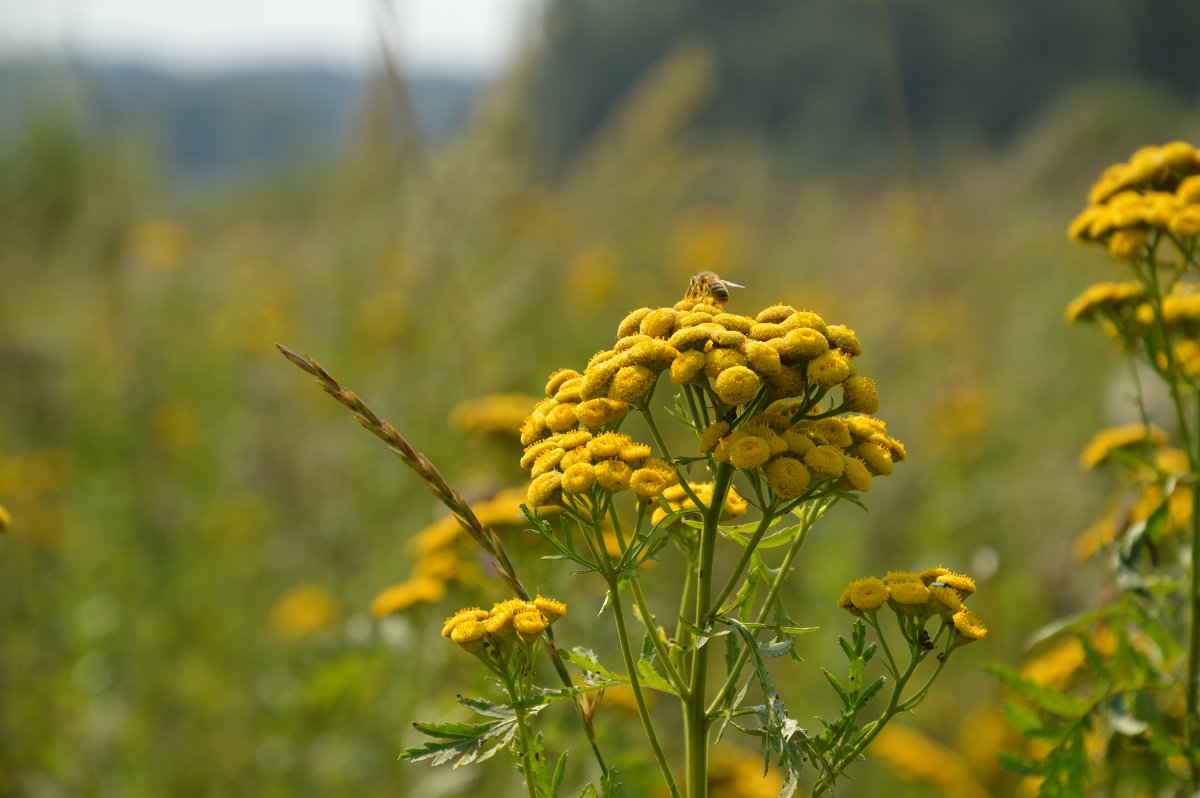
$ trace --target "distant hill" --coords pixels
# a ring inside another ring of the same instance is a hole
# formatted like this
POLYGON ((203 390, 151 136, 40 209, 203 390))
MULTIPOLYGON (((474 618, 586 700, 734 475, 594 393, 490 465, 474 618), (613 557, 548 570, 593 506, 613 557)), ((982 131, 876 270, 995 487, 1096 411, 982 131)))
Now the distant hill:
MULTIPOLYGON (((353 70, 308 65, 250 68, 211 74, 178 73, 147 65, 95 62, 69 68, 61 63, 37 62, 0 63, 0 145, 41 114, 69 115, 89 137, 131 132, 155 152, 169 177, 195 185, 231 177, 259 177, 294 170, 310 163, 327 161, 339 152, 355 122, 371 78, 353 70)), ((481 85, 481 78, 468 75, 420 73, 407 76, 411 100, 425 137, 432 142, 445 139, 462 123, 481 85)))

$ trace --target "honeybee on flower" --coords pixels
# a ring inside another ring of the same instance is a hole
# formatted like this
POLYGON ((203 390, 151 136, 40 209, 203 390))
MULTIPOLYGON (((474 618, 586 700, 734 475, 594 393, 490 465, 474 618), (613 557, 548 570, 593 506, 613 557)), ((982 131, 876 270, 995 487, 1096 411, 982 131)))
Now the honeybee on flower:
POLYGON ((715 273, 711 271, 702 271, 692 277, 684 299, 702 301, 722 309, 730 300, 729 288, 743 288, 743 286, 721 278, 715 273))

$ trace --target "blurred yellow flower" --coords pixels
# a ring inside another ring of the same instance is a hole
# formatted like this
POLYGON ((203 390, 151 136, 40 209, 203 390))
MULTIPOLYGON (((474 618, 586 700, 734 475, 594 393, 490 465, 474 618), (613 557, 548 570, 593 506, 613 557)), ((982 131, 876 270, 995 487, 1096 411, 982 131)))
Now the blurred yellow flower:
POLYGON ((416 577, 391 586, 378 593, 369 606, 371 614, 379 619, 393 613, 405 610, 423 603, 435 603, 443 598, 446 592, 446 585, 444 581, 428 577, 416 577))
POLYGON ((913 728, 890 724, 883 728, 867 750, 868 755, 873 755, 884 762, 902 778, 927 784, 937 792, 950 798, 990 798, 991 794, 979 781, 961 755, 913 728))
POLYGON ((450 414, 450 421, 453 426, 462 431, 474 434, 498 434, 516 437, 524 420, 529 414, 532 407, 538 402, 538 398, 529 395, 516 393, 489 394, 476 399, 464 401, 454 407, 450 414))
POLYGON ((270 628, 275 635, 286 640, 293 640, 305 637, 322 630, 334 622, 338 613, 337 603, 322 586, 314 584, 305 584, 290 589, 275 602, 270 613, 270 628))
POLYGON ((186 255, 191 245, 191 233, 179 223, 165 219, 153 219, 138 222, 126 231, 125 246, 127 252, 140 263, 153 269, 168 270, 177 267, 186 255))
POLYGON ((6 532, 11 528, 12 520, 11 516, 6 508, 2 505, 0 505, 0 532, 6 532))
POLYGON ((1166 432, 1157 426, 1138 423, 1132 423, 1125 425, 1103 429, 1097 432, 1080 455, 1081 468, 1092 469, 1106 462, 1113 451, 1134 446, 1148 440, 1157 447, 1167 442, 1166 432))

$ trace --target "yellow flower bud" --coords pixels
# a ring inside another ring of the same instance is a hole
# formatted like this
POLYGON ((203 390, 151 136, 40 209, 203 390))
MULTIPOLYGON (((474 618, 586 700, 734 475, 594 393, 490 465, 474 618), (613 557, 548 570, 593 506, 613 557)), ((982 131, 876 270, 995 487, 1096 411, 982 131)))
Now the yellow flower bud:
POLYGON ((668 341, 669 345, 681 352, 685 350, 702 350, 712 337, 712 330, 702 327, 688 327, 679 330, 672 335, 668 341))
POLYGON ((641 320, 639 327, 640 333, 656 338, 665 338, 671 334, 675 320, 678 312, 668 308, 659 308, 652 311, 641 320))
POLYGON ((783 337, 787 331, 781 324, 775 323, 766 323, 760 322, 753 325, 748 334, 751 339, 759 341, 768 341, 774 339, 783 337))
POLYGON ((531 478, 535 479, 555 469, 567 451, 561 448, 550 448, 543 451, 535 460, 531 467, 531 478))
POLYGON ((854 452, 874 473, 885 476, 893 474, 894 466, 890 449, 886 449, 874 441, 865 441, 860 443, 854 448, 854 452))
POLYGON ((866 413, 873 413, 879 410, 879 398, 875 382, 868 378, 859 376, 847 378, 842 384, 843 394, 843 400, 846 410, 853 412, 866 413))
POLYGON ((860 459, 847 455, 843 455, 843 480, 851 489, 863 492, 869 490, 871 483, 871 475, 865 463, 860 459))
POLYGON ((780 497, 786 499, 796 498, 803 494, 810 482, 809 472, 799 460, 785 456, 775 458, 766 465, 765 471, 769 487, 780 497))
POLYGON ((619 460, 609 460, 601 461, 595 464, 594 471, 597 481, 601 487, 612 493, 629 489, 633 470, 628 464, 619 460))
POLYGON ((691 383, 703 372, 706 364, 706 357, 704 352, 696 350, 681 351, 670 366, 670 381, 677 386, 691 383))
POLYGON ((596 460, 617 458, 625 447, 633 443, 633 439, 625 433, 609 432, 594 437, 587 445, 590 452, 596 460))
POLYGON ((968 609, 964 607, 956 612, 953 616, 953 622, 957 633, 967 641, 974 641, 982 639, 987 635, 987 629, 979 619, 968 609))
POLYGON ((1200 236, 1200 205, 1194 202, 1179 209, 1169 220, 1168 227, 1172 233, 1183 238, 1190 238, 1200 236))
POLYGON ((567 605, 560 601, 544 597, 538 594, 533 602, 535 606, 546 618, 551 625, 557 620, 565 615, 567 611, 567 605))
POLYGON ((815 330, 824 337, 827 329, 826 323, 822 317, 815 313, 807 311, 797 311, 782 322, 782 324, 786 331, 803 328, 807 328, 815 330))
POLYGON ((832 325, 827 328, 826 335, 831 343, 851 357, 856 357, 862 354, 861 345, 854 331, 842 325, 832 325))
POLYGON ((548 397, 553 397, 564 383, 570 380, 581 376, 577 371, 566 368, 562 368, 555 371, 551 374, 545 387, 545 392, 548 397))
POLYGON ((618 326, 617 335, 618 339, 634 334, 638 332, 642 321, 654 311, 648 307, 643 307, 629 313, 618 326))
POLYGON ((1141 254, 1147 244, 1148 237, 1146 231, 1142 229, 1122 229, 1114 232, 1109 242, 1109 249, 1112 255, 1120 259, 1132 259, 1141 254))
POLYGON ((742 405, 748 403, 756 396, 762 385, 760 378, 754 371, 744 366, 733 366, 722 371, 717 378, 714 388, 721 400, 730 405, 742 405))
POLYGON ((546 424, 551 431, 558 433, 564 432, 577 428, 578 418, 576 414, 577 402, 568 404, 560 404, 548 413, 546 417, 546 424))
POLYGON ((745 434, 730 442, 728 453, 729 463, 739 469, 748 470, 756 468, 767 462, 771 455, 770 446, 761 438, 753 435, 745 434))
POLYGON ((569 467, 562 473, 561 488, 564 493, 577 494, 587 492, 595 484, 596 478, 593 464, 580 462, 569 467))
POLYGON ((816 444, 834 446, 840 449, 848 447, 853 443, 853 438, 846 422, 840 418, 831 417, 813 421, 807 431, 816 444))
POLYGON ((534 609, 520 612, 514 615, 512 622, 513 627, 523 641, 530 642, 549 626, 548 619, 539 611, 534 609))
POLYGON ((468 618, 455 625, 450 634, 450 639, 469 651, 475 651, 482 648, 487 632, 485 624, 473 618, 468 618))
POLYGON ((699 440, 699 447, 701 451, 707 453, 712 452, 721 439, 729 434, 731 428, 729 423, 725 421, 720 421, 709 425, 701 432, 699 440))
POLYGON ((751 340, 747 340, 738 347, 738 351, 746 358, 747 365, 757 373, 764 376, 778 375, 782 367, 780 353, 771 344, 751 340))
POLYGON ((802 373, 790 367, 784 366, 776 375, 767 375, 765 379, 772 396, 778 399, 801 396, 805 393, 807 386, 806 378, 802 373))
POLYGON ((631 442, 622 448, 618 455, 621 460, 635 467, 642 465, 653 454, 653 450, 648 444, 637 442, 631 442))
POLYGON ((527 492, 527 503, 533 507, 547 506, 555 503, 558 497, 563 475, 555 470, 539 476, 531 482, 527 492))
POLYGON ((705 371, 710 379, 716 380, 724 370, 737 366, 746 366, 747 360, 741 353, 734 349, 718 348, 713 348, 706 353, 705 371))
POLYGON ((745 335, 749 333, 755 321, 748 317, 736 314, 727 313, 721 312, 712 317, 712 321, 720 325, 729 330, 743 333, 745 335))
POLYGON ((808 379, 819 386, 828 388, 839 384, 852 374, 852 370, 846 357, 838 351, 830 350, 815 358, 809 362, 806 371, 808 379))
POLYGON ((674 474, 655 467, 643 467, 637 469, 632 473, 629 484, 634 493, 645 498, 652 498, 661 494, 663 490, 672 484, 674 474))
POLYGON ((848 598, 851 605, 858 610, 869 612, 879 609, 889 598, 889 592, 887 586, 879 579, 875 577, 865 577, 851 582, 848 588, 849 593, 848 598))
POLYGON ((755 321, 761 323, 778 323, 782 322, 797 312, 796 309, 791 306, 780 303, 764 309, 755 317, 755 321))
POLYGON ((621 368, 615 375, 609 388, 609 397, 615 399, 628 402, 633 402, 645 395, 655 381, 656 373, 644 365, 629 365, 621 368))
POLYGON ((815 447, 804 454, 804 463, 821 478, 836 478, 842 476, 845 467, 841 450, 837 447, 825 445, 815 447))

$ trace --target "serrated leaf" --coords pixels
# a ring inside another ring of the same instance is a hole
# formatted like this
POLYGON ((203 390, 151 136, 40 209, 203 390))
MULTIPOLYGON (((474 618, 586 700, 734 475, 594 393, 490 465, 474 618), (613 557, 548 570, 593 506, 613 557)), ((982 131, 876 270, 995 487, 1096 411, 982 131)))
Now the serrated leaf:
POLYGON ((627 676, 610 670, 599 663, 596 654, 591 650, 581 647, 576 647, 571 650, 558 649, 559 655, 564 659, 609 682, 622 684, 630 682, 627 676))
POLYGON ((845 708, 851 707, 852 702, 848 693, 834 674, 826 668, 821 668, 822 672, 830 684, 839 696, 845 708))
POLYGON ((1020 734, 1027 736, 1037 735, 1043 732, 1043 724, 1041 715, 1034 709, 1023 703, 1014 701, 1005 701, 1004 708, 1009 721, 1020 734))
POLYGON ((459 704, 482 715, 500 719, 509 719, 515 717, 514 711, 509 705, 495 704, 480 698, 473 698, 459 695, 455 697, 459 704))
POLYGON ((678 694, 674 687, 656 670, 652 662, 647 659, 643 659, 638 662, 638 670, 642 684, 653 689, 676 695, 678 694))
POLYGON ((1028 699, 1041 709, 1059 717, 1068 718, 1081 718, 1091 710, 1091 704, 1084 700, 1060 691, 1038 685, 1024 678, 1015 669, 992 663, 986 668, 999 678, 1008 686, 1019 694, 1028 699))

